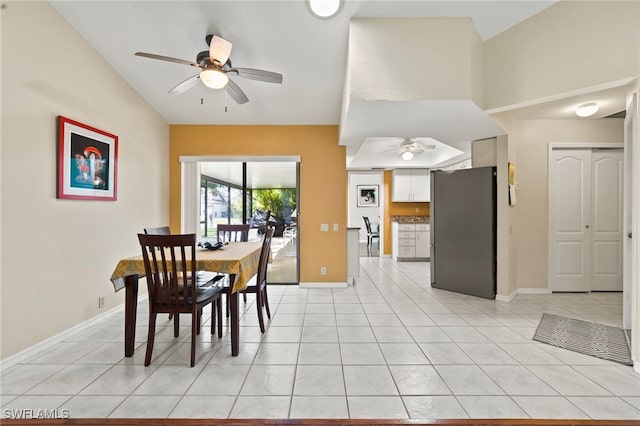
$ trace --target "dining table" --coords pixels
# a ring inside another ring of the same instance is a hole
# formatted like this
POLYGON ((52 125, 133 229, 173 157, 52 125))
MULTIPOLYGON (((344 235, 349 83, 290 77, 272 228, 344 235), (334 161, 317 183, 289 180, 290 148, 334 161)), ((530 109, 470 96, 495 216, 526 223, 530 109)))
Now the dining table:
MULTIPOLYGON (((232 356, 237 356, 239 352, 239 310, 238 293, 245 289, 250 279, 257 273, 262 242, 231 242, 216 250, 198 248, 196 252, 196 269, 229 275, 229 285, 233 288, 229 298, 231 339, 231 348, 232 356)), ((138 299, 138 287, 139 279, 144 277, 145 273, 144 261, 141 253, 139 256, 124 258, 119 260, 111 277, 115 292, 125 290, 125 338, 124 347, 125 357, 130 357, 134 354, 135 344, 136 318, 138 299)))

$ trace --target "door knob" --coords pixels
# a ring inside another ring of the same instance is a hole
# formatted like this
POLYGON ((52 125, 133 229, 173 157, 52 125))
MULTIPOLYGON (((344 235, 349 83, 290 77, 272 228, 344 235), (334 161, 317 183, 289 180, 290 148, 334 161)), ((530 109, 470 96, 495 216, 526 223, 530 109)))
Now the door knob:
POLYGON ((589 225, 585 225, 585 229, 589 229, 589 225))

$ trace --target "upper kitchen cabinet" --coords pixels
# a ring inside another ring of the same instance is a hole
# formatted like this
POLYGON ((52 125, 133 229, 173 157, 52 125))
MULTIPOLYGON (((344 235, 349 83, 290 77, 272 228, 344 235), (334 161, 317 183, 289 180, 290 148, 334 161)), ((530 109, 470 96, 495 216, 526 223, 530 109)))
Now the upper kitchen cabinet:
POLYGON ((392 202, 430 202, 429 169, 394 169, 392 173, 392 202))

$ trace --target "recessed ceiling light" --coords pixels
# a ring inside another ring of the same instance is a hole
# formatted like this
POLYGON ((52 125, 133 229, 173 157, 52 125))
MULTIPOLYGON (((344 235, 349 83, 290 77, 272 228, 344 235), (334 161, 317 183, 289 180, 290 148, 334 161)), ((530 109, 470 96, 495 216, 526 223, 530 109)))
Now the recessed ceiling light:
POLYGON ((336 14, 340 6, 340 0, 309 0, 308 4, 312 12, 317 16, 323 18, 328 18, 336 14))
POLYGON ((577 107, 576 111, 576 115, 580 116, 581 117, 588 117, 596 113, 599 109, 598 105, 594 102, 589 102, 591 103, 586 103, 581 105, 577 107))
POLYGON ((409 151, 404 151, 401 156, 403 160, 411 160, 414 156, 414 154, 413 153, 409 151))

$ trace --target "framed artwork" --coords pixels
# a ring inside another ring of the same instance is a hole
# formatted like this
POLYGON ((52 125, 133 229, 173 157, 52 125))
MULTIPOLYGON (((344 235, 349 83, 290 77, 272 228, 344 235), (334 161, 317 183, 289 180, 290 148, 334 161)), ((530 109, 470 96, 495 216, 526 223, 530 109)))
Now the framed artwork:
POLYGON ((369 186, 361 185, 357 185, 357 207, 378 207, 379 203, 378 196, 378 185, 367 185, 369 186))
POLYGON ((117 164, 118 140, 117 136, 78 122, 62 116, 58 116, 58 176, 57 197, 64 199, 115 201, 117 197, 117 164))

